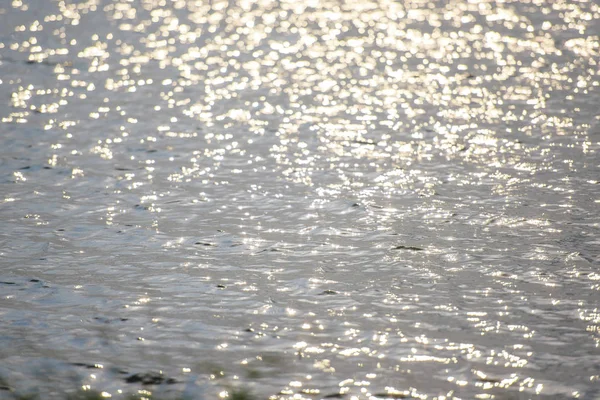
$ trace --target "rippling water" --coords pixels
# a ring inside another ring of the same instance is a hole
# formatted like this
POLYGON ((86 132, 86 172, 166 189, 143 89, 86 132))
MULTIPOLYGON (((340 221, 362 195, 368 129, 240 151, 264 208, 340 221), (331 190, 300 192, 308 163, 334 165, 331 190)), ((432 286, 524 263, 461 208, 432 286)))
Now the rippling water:
POLYGON ((600 398, 600 7, 596 1, 255 0, 2 0, 0 8, 0 399, 31 395, 60 399, 80 387, 120 399, 127 393, 231 399, 234 387, 252 392, 258 399, 495 398, 600 398))

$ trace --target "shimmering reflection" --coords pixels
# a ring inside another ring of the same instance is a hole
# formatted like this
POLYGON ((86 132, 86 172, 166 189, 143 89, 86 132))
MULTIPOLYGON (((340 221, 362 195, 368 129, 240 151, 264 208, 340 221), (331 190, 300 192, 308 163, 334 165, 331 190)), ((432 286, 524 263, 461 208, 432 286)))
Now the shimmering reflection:
POLYGON ((233 398, 249 390, 260 399, 501 398, 595 398, 599 396, 600 292, 599 256, 600 8, 594 1, 336 0, 237 0, 8 0, 0 4, 0 80, 2 147, 0 154, 0 319, 0 394, 60 398, 79 387, 105 397, 185 395, 194 398, 233 398))

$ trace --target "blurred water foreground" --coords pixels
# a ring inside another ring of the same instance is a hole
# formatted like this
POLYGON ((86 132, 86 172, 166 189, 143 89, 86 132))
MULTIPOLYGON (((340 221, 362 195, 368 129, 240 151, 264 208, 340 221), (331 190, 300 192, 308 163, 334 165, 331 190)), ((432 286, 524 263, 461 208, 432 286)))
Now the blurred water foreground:
POLYGON ((0 399, 349 399, 600 399, 600 94, 600 7, 597 1, 335 0, 2 0, 0 4, 0 399))

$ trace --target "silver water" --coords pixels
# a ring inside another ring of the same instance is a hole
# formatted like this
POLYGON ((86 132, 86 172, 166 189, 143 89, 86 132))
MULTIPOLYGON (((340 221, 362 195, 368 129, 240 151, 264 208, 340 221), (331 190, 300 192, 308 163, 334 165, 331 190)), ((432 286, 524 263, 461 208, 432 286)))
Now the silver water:
POLYGON ((600 7, 593 1, 414 1, 30 0, 3 0, 0 11, 0 398, 64 398, 81 390, 119 399, 131 394, 159 398, 230 398, 243 392, 259 399, 495 398, 600 398, 600 68, 600 7))

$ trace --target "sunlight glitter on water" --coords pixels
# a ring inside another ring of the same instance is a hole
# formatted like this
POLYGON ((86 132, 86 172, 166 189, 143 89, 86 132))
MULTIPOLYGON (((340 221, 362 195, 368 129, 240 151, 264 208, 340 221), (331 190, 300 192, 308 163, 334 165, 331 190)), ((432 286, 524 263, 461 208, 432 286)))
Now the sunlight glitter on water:
POLYGON ((51 0, 11 0, 0 4, 0 122, 2 133, 0 156, 0 297, 1 338, 0 398, 34 395, 57 399, 79 388, 102 396, 229 398, 251 393, 258 398, 305 399, 570 397, 598 397, 600 327, 598 194, 600 9, 593 1, 403 1, 51 0))

